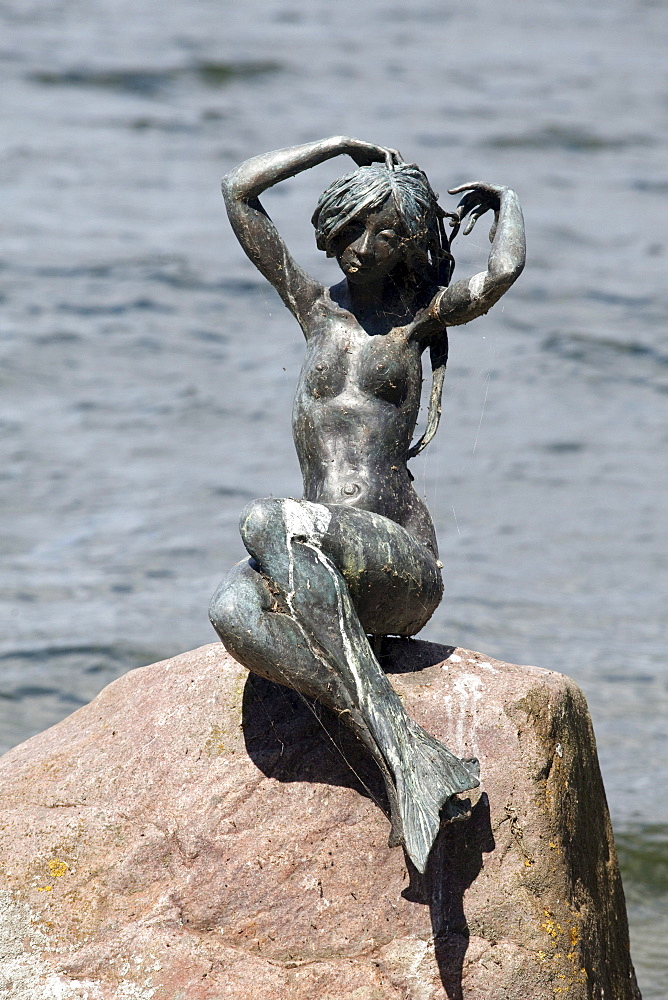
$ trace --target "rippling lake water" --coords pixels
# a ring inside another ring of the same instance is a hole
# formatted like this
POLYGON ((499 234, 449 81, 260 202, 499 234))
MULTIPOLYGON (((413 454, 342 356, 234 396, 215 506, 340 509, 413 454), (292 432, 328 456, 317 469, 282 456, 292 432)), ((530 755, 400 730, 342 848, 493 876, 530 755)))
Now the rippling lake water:
MULTIPOLYGON (((563 671, 582 685, 591 706, 625 879, 636 967, 645 1000, 663 1000, 668 980, 668 691, 666 666, 668 325, 668 8, 661 2, 546 0, 518 3, 289 0, 184 0, 168 5, 152 0, 6 0, 0 7, 3 117, 0 378, 2 384, 0 742, 5 749, 64 717, 124 670, 214 639, 207 620, 208 599, 229 564, 244 555, 237 531, 239 509, 252 497, 300 495, 300 477, 290 435, 291 399, 303 349, 297 325, 241 253, 227 225, 218 189, 221 173, 253 153, 340 132, 395 146, 426 169, 437 191, 474 178, 516 187, 525 209, 530 261, 519 282, 487 317, 453 331, 440 436, 412 466, 437 524, 448 594, 423 636, 563 671)), ((265 199, 297 258, 325 281, 335 271, 315 250, 309 219, 320 189, 351 165, 341 159, 281 186, 265 199)), ((483 223, 454 243, 459 277, 482 268, 489 244, 483 223)))

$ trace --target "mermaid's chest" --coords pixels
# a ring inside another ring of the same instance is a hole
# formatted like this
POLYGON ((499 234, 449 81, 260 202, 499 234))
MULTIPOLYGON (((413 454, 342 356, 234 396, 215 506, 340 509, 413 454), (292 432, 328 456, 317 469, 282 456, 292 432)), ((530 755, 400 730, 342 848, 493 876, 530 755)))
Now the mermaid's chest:
POLYGON ((333 398, 346 391, 355 391, 384 400, 396 406, 401 406, 407 398, 412 383, 417 380, 418 386, 421 378, 419 354, 397 338, 385 336, 369 337, 364 343, 341 342, 329 344, 314 355, 307 358, 301 376, 302 390, 315 399, 333 398))
POLYGON ((397 406, 401 406, 408 396, 411 383, 417 374, 419 382, 419 356, 415 357, 413 353, 403 341, 387 337, 374 337, 368 342, 360 359, 359 386, 362 391, 397 406), (416 360, 418 368, 416 372, 416 360))

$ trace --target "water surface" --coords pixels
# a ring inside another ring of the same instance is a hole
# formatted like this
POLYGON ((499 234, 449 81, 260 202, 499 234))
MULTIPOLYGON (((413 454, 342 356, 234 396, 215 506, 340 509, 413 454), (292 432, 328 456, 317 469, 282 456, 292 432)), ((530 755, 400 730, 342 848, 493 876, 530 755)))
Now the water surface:
MULTIPOLYGON (((659 2, 440 3, 250 0, 245 5, 201 0, 166 5, 153 1, 6 0, 0 11, 3 109, 0 379, 2 385, 0 742, 6 748, 62 718, 126 669, 208 641, 207 600, 227 567, 243 555, 237 532, 238 510, 253 496, 300 494, 300 479, 290 437, 291 398, 304 347, 295 323, 245 259, 226 226, 217 184, 222 173, 254 152, 342 132, 395 146, 426 169, 438 191, 477 177, 517 188, 525 208, 530 247, 528 269, 502 303, 472 327, 454 329, 441 432, 413 471, 438 525, 448 595, 423 636, 565 671, 583 686, 591 707, 625 878, 637 970, 646 1000, 663 998, 668 977, 668 776, 666 638, 668 371, 666 261, 668 206, 668 10, 659 2)), ((308 220, 319 191, 350 163, 339 161, 287 183, 266 198, 297 259, 326 280, 333 266, 316 253, 308 220)), ((455 244, 459 276, 481 269, 489 246, 483 225, 455 244)))

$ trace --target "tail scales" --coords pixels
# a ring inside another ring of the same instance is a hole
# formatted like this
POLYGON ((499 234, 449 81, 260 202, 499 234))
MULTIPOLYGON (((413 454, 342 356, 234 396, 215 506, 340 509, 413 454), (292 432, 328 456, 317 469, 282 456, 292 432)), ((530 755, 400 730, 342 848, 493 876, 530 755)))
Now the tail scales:
POLYGON ((425 872, 429 853, 439 831, 443 806, 448 803, 445 819, 449 821, 467 818, 468 810, 451 797, 457 794, 479 786, 479 763, 476 759, 462 760, 449 751, 446 747, 414 723, 410 751, 407 755, 407 766, 397 770, 395 774, 398 801, 402 824, 405 849, 419 872, 425 872))

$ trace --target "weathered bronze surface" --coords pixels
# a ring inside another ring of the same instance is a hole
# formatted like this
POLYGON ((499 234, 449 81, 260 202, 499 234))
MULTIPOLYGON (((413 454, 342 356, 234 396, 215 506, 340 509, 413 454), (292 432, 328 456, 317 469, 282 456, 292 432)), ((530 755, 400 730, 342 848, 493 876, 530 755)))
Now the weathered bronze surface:
POLYGON ((518 199, 511 189, 473 182, 449 190, 464 195, 452 214, 442 210, 425 174, 416 165, 404 163, 398 151, 341 136, 255 156, 225 176, 222 187, 230 222, 246 254, 277 291, 302 328, 308 345, 293 408, 293 431, 304 482, 303 499, 264 499, 251 502, 242 513, 240 531, 250 558, 235 567, 211 600, 210 619, 228 650, 249 670, 320 700, 346 719, 376 760, 386 784, 392 824, 390 844, 402 844, 418 870, 423 872, 441 822, 468 817, 468 810, 456 795, 479 785, 477 760, 461 760, 409 718, 374 654, 376 636, 413 636, 425 625, 440 602, 443 590, 434 528, 426 506, 414 490, 407 462, 427 444, 437 429, 448 346, 446 327, 464 324, 487 312, 517 278, 524 266, 524 226, 518 199), (318 247, 337 259, 344 278, 329 289, 300 269, 258 199, 266 188, 339 154, 348 154, 359 168, 335 181, 321 196, 313 216, 318 247), (465 219, 465 235, 485 211, 494 213, 487 270, 450 284, 454 263, 449 244, 465 219), (433 376, 427 427, 420 441, 411 444, 420 405, 423 352, 429 347, 433 376))

